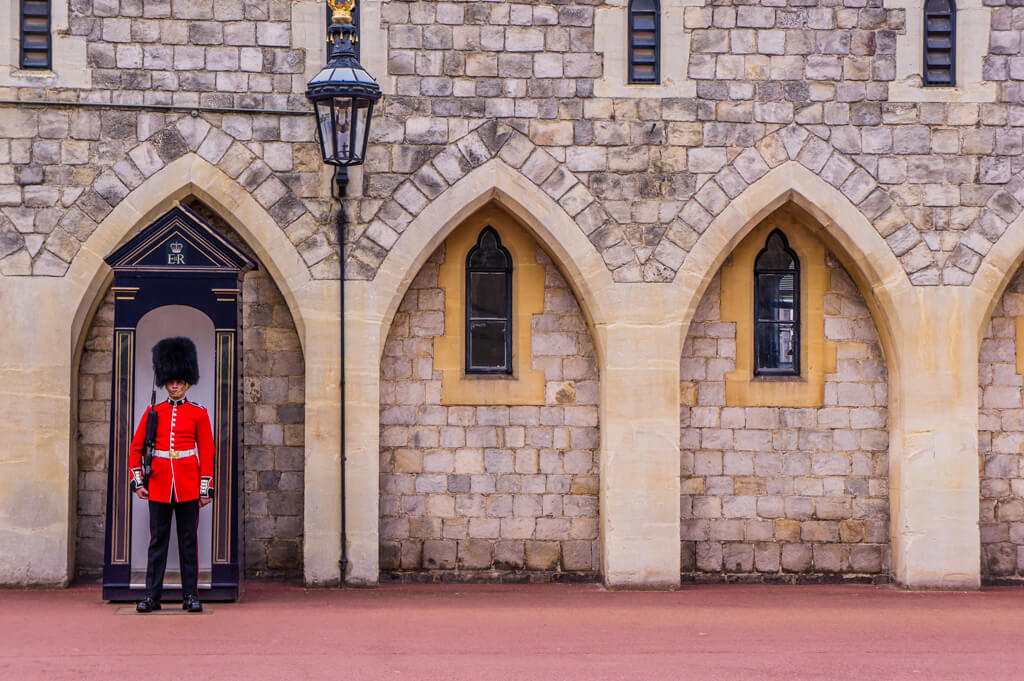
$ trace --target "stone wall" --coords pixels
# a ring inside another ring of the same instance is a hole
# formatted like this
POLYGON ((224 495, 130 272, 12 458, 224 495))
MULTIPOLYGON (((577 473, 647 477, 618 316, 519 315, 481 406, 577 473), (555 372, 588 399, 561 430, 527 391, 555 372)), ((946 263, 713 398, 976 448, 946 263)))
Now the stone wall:
POLYGON ((1024 406, 1022 402, 1022 378, 1017 369, 1017 341, 1016 320, 1024 314, 1024 270, 1018 270, 994 309, 981 346, 979 361, 979 436, 978 441, 980 476, 981 575, 984 582, 1020 581, 1024 576, 1024 471, 1022 449, 1024 442, 1024 406))
POLYGON ((99 577, 102 573, 104 554, 111 406, 114 319, 114 296, 112 291, 107 290, 87 334, 78 374, 77 503, 75 574, 80 577, 91 578, 99 577))
MULTIPOLYGON (((214 166, 234 180, 261 205, 294 244, 315 277, 336 278, 339 267, 331 229, 325 222, 331 207, 320 191, 320 172, 323 165, 313 140, 312 119, 295 116, 245 114, 208 114, 199 116, 130 110, 98 110, 59 104, 42 108, 0 106, 0 130, 7 139, 0 138, 0 273, 9 276, 63 276, 81 247, 97 227, 130 192, 175 161, 192 155, 214 166)), ((160 186, 153 191, 170 192, 179 188, 160 186)))
MULTIPOLYGON (((968 285, 982 260, 1022 208, 1020 104, 1024 74, 1011 66, 1020 51, 1021 9, 985 2, 990 29, 983 65, 991 96, 974 98, 961 91, 935 101, 892 101, 889 92, 897 73, 897 42, 908 31, 905 9, 883 7, 882 1, 798 4, 727 2, 686 8, 682 31, 690 39, 689 75, 696 97, 645 97, 641 87, 615 99, 594 96, 594 83, 608 74, 604 46, 596 43, 596 15, 623 4, 579 1, 555 4, 384 2, 381 10, 388 41, 388 71, 395 81, 395 95, 387 97, 367 164, 366 196, 382 201, 382 209, 363 203, 366 239, 356 239, 350 276, 369 279, 410 219, 467 170, 498 154, 564 205, 598 249, 618 281, 671 281, 688 251, 714 217, 751 182, 784 161, 797 161, 837 188, 872 222, 916 285, 968 285), (472 135, 480 122, 503 121, 520 133, 511 149, 492 134, 472 135)), ((671 60, 675 43, 665 41, 661 58, 671 60)), ((665 26, 663 30, 681 40, 678 28, 665 26)), ((615 29, 624 41, 625 19, 615 29)))
POLYGON ((68 33, 88 39, 87 55, 94 89, 137 93, 137 100, 164 104, 201 103, 216 106, 260 106, 277 101, 275 95, 290 94, 295 84, 304 89, 305 50, 292 49, 292 3, 287 0, 193 0, 185 2, 162 0, 72 0, 68 33))
POLYGON ((301 576, 304 502, 304 411, 305 369, 299 340, 292 319, 282 295, 264 268, 246 274, 243 286, 243 362, 242 367, 244 504, 244 562, 246 575, 252 577, 297 578, 301 576))
POLYGON ((434 253, 415 278, 393 321, 381 366, 380 561, 386 579, 536 579, 595 578, 599 570, 598 511, 598 376, 591 337, 575 297, 544 251, 537 249, 537 262, 545 267, 544 309, 532 319, 532 368, 545 371, 545 406, 441 406, 441 377, 432 364, 434 340, 444 334, 445 293, 438 286, 438 270, 444 259, 444 245, 434 253))
MULTIPOLYGON (((304 407, 304 363, 294 324, 281 293, 263 268, 245 274, 242 298, 243 350, 241 370, 242 438, 241 451, 245 493, 243 523, 245 573, 249 577, 296 578, 301 575, 303 525, 304 407)), ((101 575, 103 562, 109 442, 112 351, 114 312, 113 294, 108 291, 89 329, 79 371, 78 412, 78 489, 76 575, 92 579, 101 575)), ((248 250, 237 235, 204 206, 193 202, 192 207, 239 247, 248 250)))
MULTIPOLYGON (((835 187, 871 221, 916 285, 966 285, 1024 203, 1019 105, 1024 96, 1019 58, 1021 10, 995 0, 983 4, 989 33, 983 60, 986 96, 957 91, 929 101, 894 101, 892 89, 898 69, 897 44, 908 30, 905 9, 884 7, 880 0, 778 6, 772 2, 687 7, 680 27, 666 27, 665 61, 683 33, 691 43, 687 73, 695 97, 645 97, 642 88, 620 98, 595 97, 595 83, 608 76, 607 55, 596 31, 600 12, 621 11, 621 4, 591 0, 549 4, 414 2, 380 2, 380 26, 365 27, 375 40, 363 53, 383 53, 381 79, 394 86, 379 108, 361 187, 351 189, 348 274, 369 279, 412 218, 468 170, 498 155, 558 201, 576 219, 619 282, 672 281, 691 247, 728 202, 767 171, 787 161, 803 164, 835 187), (505 123, 502 135, 475 134, 482 124, 505 123)), ((127 193, 170 161, 192 151, 221 168, 270 210, 319 278, 339 276, 324 230, 329 207, 312 141, 313 127, 304 96, 309 8, 278 0, 251 3, 193 0, 187 3, 81 0, 70 3, 69 34, 86 40, 92 88, 46 88, 44 80, 3 90, 7 99, 50 100, 55 106, 0 107, 0 205, 14 207, 0 218, 0 271, 9 275, 60 276, 94 227, 127 193), (253 114, 204 111, 199 116, 87 108, 96 103, 251 108, 253 114), (291 147, 303 147, 309 163, 298 169, 291 147)))
POLYGON ((720 322, 721 276, 716 276, 701 301, 683 347, 681 374, 684 395, 695 395, 695 404, 681 407, 681 526, 683 579, 702 581, 801 581, 842 578, 885 580, 889 569, 888 492, 887 373, 874 324, 862 298, 842 266, 830 255, 826 256, 829 284, 824 298, 825 336, 836 344, 836 373, 826 375, 824 406, 819 408, 725 407, 724 375, 735 369, 735 324, 720 322))

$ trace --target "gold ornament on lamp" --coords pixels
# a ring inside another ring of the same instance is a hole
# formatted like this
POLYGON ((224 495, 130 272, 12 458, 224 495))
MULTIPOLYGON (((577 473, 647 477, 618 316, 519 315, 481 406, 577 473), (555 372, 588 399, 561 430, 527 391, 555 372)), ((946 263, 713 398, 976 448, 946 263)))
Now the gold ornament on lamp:
POLYGON ((332 10, 332 23, 344 24, 352 24, 352 11, 355 5, 355 0, 327 0, 328 3, 332 10))

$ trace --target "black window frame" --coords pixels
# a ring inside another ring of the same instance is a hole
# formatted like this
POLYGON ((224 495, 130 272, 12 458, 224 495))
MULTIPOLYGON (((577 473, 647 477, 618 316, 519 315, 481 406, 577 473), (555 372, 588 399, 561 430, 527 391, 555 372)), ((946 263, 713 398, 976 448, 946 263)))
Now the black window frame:
POLYGON ((19 0, 19 68, 29 70, 51 70, 53 42, 52 33, 52 3, 48 0, 19 0), (45 18, 45 31, 39 27, 27 25, 26 17, 45 18), (45 47, 39 47, 35 45, 28 47, 30 36, 45 36, 45 47), (32 56, 45 51, 45 60, 32 56))
POLYGON ((465 324, 464 328, 465 350, 465 373, 470 374, 495 375, 511 375, 513 371, 513 285, 514 264, 511 254, 502 244, 500 235, 494 227, 488 225, 480 232, 476 244, 471 248, 466 257, 465 298, 465 324), (505 321, 504 351, 505 361, 502 367, 481 367, 472 365, 473 336, 471 330, 473 321, 505 321), (473 317, 473 289, 472 282, 474 273, 501 273, 505 275, 505 315, 500 317, 473 317), (483 246, 483 241, 489 236, 493 236, 496 250, 504 256, 505 267, 476 266, 472 264, 474 256, 483 246))
POLYGON ((660 0, 630 0, 627 11, 628 84, 660 84, 660 0), (653 50, 653 59, 642 57, 636 54, 635 48, 640 48, 653 50), (643 27, 638 27, 638 20, 646 18, 653 19, 653 31, 643 27), (653 75, 639 75, 637 69, 640 65, 653 67, 653 75), (645 34, 653 33, 653 37, 640 37, 641 33, 645 34))
POLYGON ((790 248, 788 239, 780 229, 775 229, 766 238, 764 247, 755 257, 753 271, 753 307, 752 314, 754 323, 753 330, 754 339, 753 348, 754 359, 753 364, 755 376, 775 376, 798 377, 802 375, 800 346, 802 334, 801 295, 801 269, 799 256, 790 248), (758 312, 759 308, 761 275, 775 276, 793 274, 793 320, 786 322, 775 320, 760 320, 758 312), (785 325, 792 329, 792 351, 793 355, 792 368, 761 367, 760 363, 761 327, 769 325, 773 327, 785 325), (776 236, 780 237, 784 252, 792 259, 793 269, 781 269, 759 266, 762 257, 768 250, 772 239, 776 236))
POLYGON ((922 43, 923 51, 922 82, 925 87, 956 87, 956 0, 925 0, 923 11, 923 38, 922 43), (949 44, 941 44, 944 39, 949 44))

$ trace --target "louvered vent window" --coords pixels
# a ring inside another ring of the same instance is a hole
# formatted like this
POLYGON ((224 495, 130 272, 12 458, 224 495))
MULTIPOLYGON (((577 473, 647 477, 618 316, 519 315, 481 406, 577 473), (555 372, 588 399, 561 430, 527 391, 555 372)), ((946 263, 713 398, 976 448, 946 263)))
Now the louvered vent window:
POLYGON ((629 55, 629 83, 660 83, 660 30, 659 3, 655 0, 631 0, 628 11, 629 31, 628 39, 629 55))
POLYGON ((466 270, 466 372, 490 374, 512 373, 512 276, 513 264, 511 254, 502 245, 498 233, 491 227, 486 227, 481 233, 476 244, 467 255, 466 270))
POLYGON ((796 255, 789 247, 785 236, 780 230, 774 230, 766 240, 765 248, 759 253, 755 261, 754 322, 755 375, 800 375, 800 370, 800 301, 799 292, 800 280, 799 261, 796 255))
POLYGON ((19 51, 20 55, 20 67, 24 69, 51 69, 50 4, 49 0, 20 0, 21 22, 19 51))
POLYGON ((957 83, 955 76, 956 8, 953 0, 926 0, 924 12, 924 86, 953 86, 957 83))

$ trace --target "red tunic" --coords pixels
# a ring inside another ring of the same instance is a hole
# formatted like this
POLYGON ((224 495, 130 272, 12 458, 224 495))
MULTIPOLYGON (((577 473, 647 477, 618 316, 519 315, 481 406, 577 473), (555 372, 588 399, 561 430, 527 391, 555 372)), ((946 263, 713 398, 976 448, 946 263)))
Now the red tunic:
MULTIPOLYGON (((184 400, 176 405, 167 400, 154 406, 158 419, 155 450, 163 451, 185 451, 198 448, 198 456, 171 459, 154 456, 148 490, 150 499, 159 502, 170 503, 172 487, 175 501, 190 501, 200 497, 200 481, 204 478, 208 486, 212 486, 214 445, 209 418, 205 407, 184 400)), ((129 471, 130 479, 134 478, 134 470, 141 470, 146 427, 145 414, 139 424, 130 446, 129 471)))

